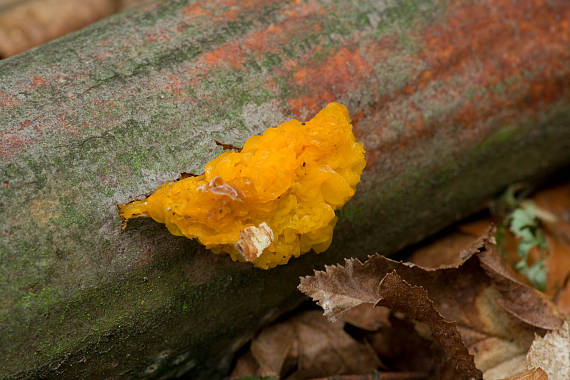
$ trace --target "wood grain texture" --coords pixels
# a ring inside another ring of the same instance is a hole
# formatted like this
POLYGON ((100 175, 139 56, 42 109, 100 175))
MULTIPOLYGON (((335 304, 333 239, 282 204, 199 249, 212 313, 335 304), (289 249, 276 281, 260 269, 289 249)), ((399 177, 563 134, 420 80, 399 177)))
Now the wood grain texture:
POLYGON ((81 31, 0 63, 0 377, 150 377, 187 375, 212 379, 227 372, 233 353, 257 328, 303 300, 297 290, 298 276, 349 256, 364 257, 377 251, 389 254, 484 206, 488 199, 513 181, 535 181, 570 161, 570 4, 566 1, 459 0, 379 1, 320 0, 292 1, 251 0, 185 1, 162 2, 108 18, 81 31), (222 151, 215 140, 239 146, 249 137, 293 117, 307 120, 332 99, 345 104, 352 114, 357 138, 365 144, 368 165, 355 197, 340 213, 332 248, 320 255, 310 254, 267 272, 207 252, 193 241, 169 235, 165 228, 149 220, 135 221, 122 235, 116 206, 149 192, 182 172, 201 173, 204 164, 222 151))

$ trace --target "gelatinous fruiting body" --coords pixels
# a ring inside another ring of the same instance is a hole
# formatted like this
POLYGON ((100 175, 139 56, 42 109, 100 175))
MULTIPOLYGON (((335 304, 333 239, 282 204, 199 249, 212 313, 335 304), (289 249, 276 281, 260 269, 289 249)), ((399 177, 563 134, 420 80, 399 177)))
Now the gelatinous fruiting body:
POLYGON ((336 221, 335 210, 340 208, 353 196, 365 165, 363 144, 356 143, 347 108, 339 103, 330 103, 306 124, 292 119, 275 128, 268 128, 263 135, 249 138, 240 152, 225 152, 207 164, 203 175, 185 178, 162 185, 148 198, 119 206, 121 218, 125 221, 134 217, 146 216, 166 225, 170 233, 197 239, 208 248, 217 253, 226 252, 235 260, 252 262, 257 267, 266 269, 287 263, 289 259, 310 251, 322 252, 330 246, 336 221))

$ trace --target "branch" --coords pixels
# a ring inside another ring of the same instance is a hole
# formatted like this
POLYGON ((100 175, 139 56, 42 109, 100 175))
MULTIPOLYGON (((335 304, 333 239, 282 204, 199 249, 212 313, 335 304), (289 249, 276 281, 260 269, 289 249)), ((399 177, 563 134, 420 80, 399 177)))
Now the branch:
POLYGON ((570 59, 564 26, 570 11, 567 1, 554 0, 547 3, 496 1, 391 1, 387 7, 376 1, 290 2, 265 0, 212 2, 199 0, 160 3, 103 20, 89 28, 0 63, 0 305, 0 377, 36 377, 187 376, 211 378, 226 373, 233 353, 261 326, 304 299, 296 289, 299 276, 346 257, 364 257, 375 252, 392 253, 485 206, 487 200, 513 181, 536 181, 570 162, 570 59), (356 195, 340 213, 332 247, 321 255, 309 254, 268 272, 207 252, 196 242, 170 235, 161 224, 138 219, 122 234, 116 206, 136 198, 184 172, 201 173, 205 163, 223 151, 214 140, 241 147, 246 139, 293 117, 306 121, 333 99, 349 107, 356 134, 367 150, 367 166, 356 195))

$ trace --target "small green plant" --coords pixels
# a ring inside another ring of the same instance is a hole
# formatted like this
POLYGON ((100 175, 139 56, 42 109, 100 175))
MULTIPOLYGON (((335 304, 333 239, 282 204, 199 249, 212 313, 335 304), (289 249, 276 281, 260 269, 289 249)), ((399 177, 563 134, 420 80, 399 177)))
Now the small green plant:
POLYGON ((517 255, 521 258, 515 265, 515 269, 526 276, 531 282, 535 288, 543 291, 546 289, 547 271, 544 265, 544 256, 529 267, 528 262, 528 257, 530 250, 534 247, 538 247, 544 254, 549 249, 543 233, 540 227, 540 224, 536 214, 536 207, 533 202, 525 201, 509 215, 505 222, 509 225, 510 230, 520 241, 517 248, 517 255))
POLYGON ((541 220, 551 221, 554 217, 546 211, 540 209, 531 200, 522 200, 529 193, 523 185, 517 184, 509 187, 499 201, 495 203, 491 209, 498 216, 502 217, 503 221, 497 228, 496 238, 500 252, 504 254, 502 247, 505 240, 507 230, 514 234, 519 240, 517 248, 517 253, 520 258, 518 262, 514 263, 514 268, 520 273, 527 277, 535 288, 542 291, 546 290, 547 276, 547 270, 545 266, 545 258, 548 253, 548 245, 541 227, 541 220), (529 266, 528 261, 529 253, 534 246, 538 248, 541 254, 541 259, 529 266))

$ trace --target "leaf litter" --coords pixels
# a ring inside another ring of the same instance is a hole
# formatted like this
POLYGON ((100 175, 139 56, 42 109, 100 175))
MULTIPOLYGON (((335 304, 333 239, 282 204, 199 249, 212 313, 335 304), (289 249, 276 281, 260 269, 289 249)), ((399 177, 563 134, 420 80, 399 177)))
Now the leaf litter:
POLYGON ((534 215, 546 213, 549 217, 534 221, 536 228, 541 228, 548 246, 547 257, 535 247, 528 250, 529 267, 542 258, 547 275, 545 293, 533 289, 527 275, 516 270, 520 238, 508 230, 499 250, 490 222, 501 223, 499 218, 488 218, 462 224, 442 238, 415 251, 410 258, 413 263, 398 262, 379 255, 370 256, 365 262, 350 258, 342 265, 330 266, 312 276, 302 277, 299 289, 312 298, 323 308, 326 319, 314 309, 264 329, 252 342, 251 349, 238 360, 232 379, 250 375, 289 379, 313 379, 336 375, 335 379, 369 378, 396 379, 504 379, 521 380, 570 379, 570 342, 567 319, 570 303, 569 275, 570 271, 570 183, 538 193, 532 200, 537 211, 534 215), (324 332, 341 336, 346 345, 333 345, 324 332), (269 329, 282 332, 280 340, 265 332, 269 329), (351 355, 355 360, 346 362, 351 355))
POLYGON ((351 373, 359 371, 369 372, 383 365, 380 361, 369 343, 365 341, 360 342, 354 339, 343 329, 344 323, 340 321, 333 323, 328 322, 319 310, 308 310, 292 317, 285 323, 276 324, 265 329, 252 341, 249 353, 236 366, 231 377, 238 378, 246 376, 272 377, 277 378, 285 374, 288 379, 305 379, 324 375, 332 375, 340 373, 351 373))
POLYGON ((537 337, 532 344, 527 356, 527 366, 536 368, 540 368, 544 370, 550 379, 570 380, 570 326, 567 320, 560 329, 548 333, 543 337, 537 337))
POLYGON ((489 230, 468 249, 462 252, 463 262, 456 266, 446 266, 435 269, 426 268, 410 263, 397 262, 380 255, 371 256, 364 264, 356 259, 347 259, 344 266, 330 266, 314 275, 302 278, 299 289, 312 298, 324 309, 325 316, 332 320, 340 319, 343 313, 362 303, 386 306, 394 312, 401 313, 414 324, 415 329, 431 339, 442 354, 434 369, 434 378, 442 379, 477 378, 501 378, 505 372, 512 373, 515 367, 524 370, 524 358, 536 332, 543 335, 546 330, 556 329, 562 325, 562 317, 551 302, 539 292, 520 282, 502 262, 490 230, 489 230))

